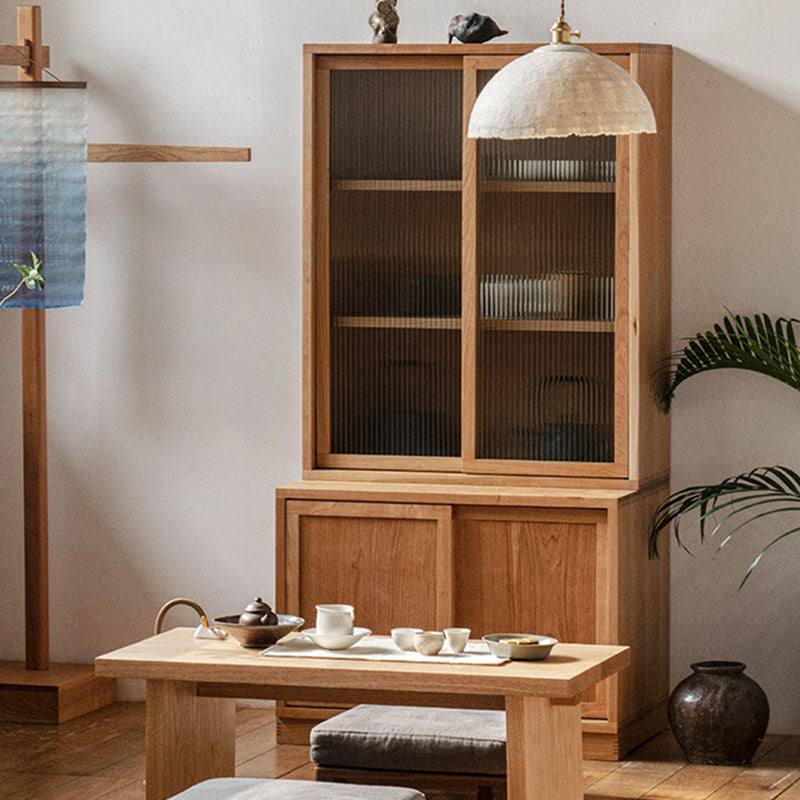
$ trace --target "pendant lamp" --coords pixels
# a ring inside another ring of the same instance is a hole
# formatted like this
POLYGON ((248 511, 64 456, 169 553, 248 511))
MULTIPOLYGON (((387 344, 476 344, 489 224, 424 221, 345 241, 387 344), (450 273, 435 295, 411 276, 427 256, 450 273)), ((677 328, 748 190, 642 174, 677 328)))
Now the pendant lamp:
POLYGON ((564 0, 561 1, 561 16, 551 28, 551 42, 511 62, 494 75, 477 97, 469 120, 468 138, 528 139, 576 136, 619 135, 656 132, 656 122, 650 103, 638 83, 623 69, 610 60, 572 42, 572 37, 581 35, 564 20, 564 0))

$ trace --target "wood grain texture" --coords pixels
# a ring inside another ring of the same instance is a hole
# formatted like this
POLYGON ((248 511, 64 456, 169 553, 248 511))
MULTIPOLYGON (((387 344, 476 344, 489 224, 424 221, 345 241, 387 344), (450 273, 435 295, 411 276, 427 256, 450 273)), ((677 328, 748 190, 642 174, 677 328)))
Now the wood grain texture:
POLYGON ((147 683, 146 761, 147 765, 146 800, 163 800, 207 778, 233 776, 235 768, 235 740, 234 733, 235 703, 232 699, 197 698, 194 683, 152 680, 147 683))
POLYGON ((234 640, 199 640, 193 638, 193 628, 177 628, 98 657, 95 661, 95 673, 100 676, 199 683, 234 683, 268 686, 277 692, 282 688, 323 689, 334 695, 337 690, 375 690, 385 694, 387 704, 391 704, 393 693, 410 693, 419 695, 458 694, 492 697, 516 695, 569 698, 630 664, 630 650, 626 647, 605 645, 559 644, 545 662, 507 662, 498 666, 388 662, 293 657, 265 658, 258 651, 243 648, 234 640))
MULTIPOLYGON (((456 620, 479 636, 493 632, 524 632, 550 635, 562 641, 591 642, 611 642, 606 620, 604 599, 608 594, 608 586, 598 580, 598 554, 605 551, 605 515, 597 512, 569 510, 531 511, 523 509, 459 508, 456 517, 456 620)), ((598 695, 598 687, 594 687, 582 696, 584 717, 606 719, 609 713, 605 689, 598 695)))
MULTIPOLYGON (((0 64, 6 66, 24 68, 30 65, 32 61, 31 49, 29 45, 8 45, 0 44, 0 64)), ((43 68, 49 67, 49 47, 43 46, 39 49, 40 63, 43 68)))
POLYGON ((546 699, 535 697, 516 697, 507 699, 506 710, 507 740, 507 790, 509 798, 527 798, 538 797, 562 800, 583 800, 583 785, 581 762, 580 708, 578 704, 554 704, 546 699), (536 747, 530 746, 535 741, 536 747))
MULTIPOLYGON (((23 466, 24 540, 25 566, 25 641, 26 667, 31 670, 46 670, 49 666, 49 592, 48 569, 48 502, 46 356, 45 313, 43 309, 21 309, 22 362, 23 466)), ((19 81, 42 81, 42 33, 41 10, 40 6, 20 6, 17 10, 17 43, 29 47, 30 63, 17 69, 19 81)))
MULTIPOLYGON (((614 759, 666 727, 665 704, 668 691, 668 564, 647 559, 645 530, 654 507, 667 488, 664 484, 639 493, 597 488, 578 491, 540 488, 305 481, 277 490, 278 508, 292 507, 316 514, 320 527, 312 540, 325 543, 328 530, 337 530, 320 562, 342 560, 343 539, 353 518, 379 543, 383 527, 393 537, 421 515, 433 517, 452 509, 452 624, 471 627, 474 635, 497 631, 549 633, 563 640, 631 645, 634 655, 631 668, 589 691, 583 698, 584 752, 592 757, 614 759)), ((413 564, 409 585, 417 588, 420 574, 425 575, 421 597, 427 597, 406 624, 419 625, 430 615, 423 606, 433 602, 427 588, 443 581, 431 554, 432 539, 429 534, 426 558, 416 559, 419 543, 404 549, 395 545, 387 552, 401 574, 413 564)), ((280 585, 304 584, 313 596, 320 568, 312 563, 302 572, 298 556, 276 562, 280 585)), ((355 561, 349 568, 368 571, 381 554, 372 545, 346 557, 355 561)), ((297 523, 276 535, 296 540, 286 551, 300 552, 301 529, 297 523)), ((382 606, 381 591, 359 597, 358 607, 382 606)), ((348 585, 347 574, 337 577, 328 591, 348 585)), ((409 527, 407 543, 416 542, 409 527)), ((388 626, 401 623, 387 619, 388 626)))
POLYGON ((45 311, 41 309, 21 309, 22 351, 23 445, 25 559, 26 659, 28 669, 43 670, 49 667, 48 490, 45 311))
POLYGON ((42 27, 42 15, 40 6, 17 6, 17 45, 27 48, 29 57, 28 62, 18 67, 18 80, 41 81, 43 76, 44 59, 43 54, 42 27))
POLYGON ((0 722, 43 723, 63 723, 114 702, 116 698, 116 680, 95 677, 92 665, 50 663, 47 670, 30 670, 21 662, 0 661, 0 722))
POLYGON ((117 144, 97 144, 89 143, 87 150, 87 161, 92 162, 248 162, 252 159, 250 148, 191 146, 117 144))
POLYGON ((277 567, 286 584, 285 610, 301 615, 313 627, 316 603, 343 602, 352 604, 357 609, 357 624, 387 635, 392 627, 410 626, 440 629, 452 623, 452 537, 449 507, 432 505, 391 505, 372 503, 305 503, 292 501, 287 504, 287 553, 291 553, 291 561, 277 567))
MULTIPOLYGON (((0 777, 5 795, 20 800, 145 800, 145 703, 119 703, 61 725, 53 724, 28 725, 0 724, 0 777)), ((585 800, 741 800, 775 800, 798 800, 800 796, 800 737, 767 736, 756 754, 753 765, 741 767, 710 767, 687 764, 672 735, 667 731, 633 751, 625 761, 614 762, 585 759, 581 762, 585 800), (652 781, 642 780, 643 773, 665 778, 654 786, 652 781), (617 773, 619 780, 603 781, 617 773)), ((246 777, 315 780, 314 765, 308 762, 308 743, 277 744, 278 725, 274 707, 241 706, 236 710, 236 775, 246 777)), ((417 776, 398 772, 396 784, 434 791, 430 776, 422 775, 416 787, 417 776)), ((457 795, 465 794, 457 776, 452 776, 446 788, 457 795)), ((355 770, 351 782, 368 783, 371 778, 355 770)), ((497 776, 499 793, 504 777, 497 776)), ((384 783, 396 783, 391 776, 384 783)))
POLYGON ((97 658, 95 672, 105 677, 138 677, 147 679, 147 800, 162 800, 204 778, 234 774, 234 700, 198 696, 198 683, 236 683, 242 691, 264 689, 280 697, 282 690, 324 690, 332 702, 355 691, 373 692, 384 704, 414 703, 418 697, 433 700, 439 694, 504 698, 507 726, 508 800, 524 800, 532 795, 534 782, 555 800, 577 800, 582 794, 580 713, 576 694, 629 664, 629 648, 618 647, 558 644, 545 662, 509 662, 492 666, 406 662, 343 660, 334 658, 264 657, 256 650, 243 649, 235 640, 197 640, 190 628, 178 628, 97 658))
POLYGON ((646 483, 655 482, 668 474, 670 462, 670 418, 657 408, 652 389, 656 369, 671 353, 671 252, 672 122, 672 60, 642 52, 632 58, 631 71, 646 93, 654 110, 658 132, 653 135, 631 137, 631 180, 636 192, 636 258, 639 266, 633 277, 632 296, 635 307, 634 341, 631 386, 636 398, 631 414, 631 439, 636 455, 636 472, 646 483))
MULTIPOLYGON (((511 57, 522 55, 547 42, 519 43, 506 43, 494 41, 490 44, 463 44, 459 43, 441 44, 408 44, 402 43, 390 45, 380 44, 310 43, 304 45, 304 54, 346 56, 372 56, 377 63, 392 62, 399 56, 413 56, 432 57, 451 56, 459 60, 459 69, 461 60, 476 57, 496 56, 502 58, 504 64, 511 57)), ((663 44, 626 42, 622 43, 581 43, 585 47, 593 52, 611 57, 624 59, 631 54, 642 52, 670 56, 672 52, 672 46, 663 44)))

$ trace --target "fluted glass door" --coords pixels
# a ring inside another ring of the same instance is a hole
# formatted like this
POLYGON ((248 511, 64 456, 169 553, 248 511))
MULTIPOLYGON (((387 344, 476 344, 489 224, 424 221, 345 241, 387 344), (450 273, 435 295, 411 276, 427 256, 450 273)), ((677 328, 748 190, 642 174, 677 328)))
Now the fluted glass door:
MULTIPOLYGON (((475 456, 486 470, 549 474, 598 474, 616 462, 615 443, 621 439, 616 405, 620 402, 616 375, 618 301, 617 271, 626 254, 617 252, 617 143, 615 137, 571 137, 521 141, 481 140, 476 145, 476 216, 475 283, 476 303, 475 456)), ((480 70, 477 80, 478 92, 493 73, 480 70)))
POLYGON ((409 457, 421 466, 460 456, 461 244, 461 72, 447 69, 341 69, 330 72, 330 148, 327 307, 328 401, 321 415, 330 450, 328 461, 355 466, 409 466, 409 457))

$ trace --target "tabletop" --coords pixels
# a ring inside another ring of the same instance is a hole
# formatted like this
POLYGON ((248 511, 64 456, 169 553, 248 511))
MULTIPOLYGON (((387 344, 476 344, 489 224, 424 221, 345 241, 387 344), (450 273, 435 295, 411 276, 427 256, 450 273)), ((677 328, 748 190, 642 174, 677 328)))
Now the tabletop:
POLYGON ((570 698, 630 664, 630 649, 624 646, 573 644, 557 644, 548 658, 542 661, 511 661, 497 665, 418 663, 293 657, 287 656, 270 658, 261 655, 259 650, 244 648, 230 637, 224 640, 196 639, 191 628, 176 628, 98 657, 95 661, 95 673, 101 677, 289 687, 309 687, 333 689, 365 689, 495 696, 524 695, 558 698, 570 698))

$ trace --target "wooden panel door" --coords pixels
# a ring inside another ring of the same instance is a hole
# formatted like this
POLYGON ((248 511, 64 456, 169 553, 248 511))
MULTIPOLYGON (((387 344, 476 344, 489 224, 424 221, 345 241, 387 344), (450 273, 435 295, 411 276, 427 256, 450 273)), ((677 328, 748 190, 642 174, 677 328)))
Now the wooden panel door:
MULTIPOLYGON (((471 628, 473 637, 492 632, 528 632, 554 636, 561 641, 586 643, 609 642, 608 620, 607 520, 605 511, 568 509, 485 508, 459 507, 454 514, 455 579, 454 600, 456 623, 471 628)), ((607 687, 602 685, 584 695, 583 717, 605 718, 607 714, 607 687)))
POLYGON ((287 610, 303 617, 309 627, 314 625, 316 603, 344 602, 354 605, 356 625, 369 628, 378 634, 388 634, 393 626, 407 626, 440 629, 452 623, 452 561, 451 510, 449 506, 430 505, 337 502, 287 501, 286 509, 285 579, 287 610))

